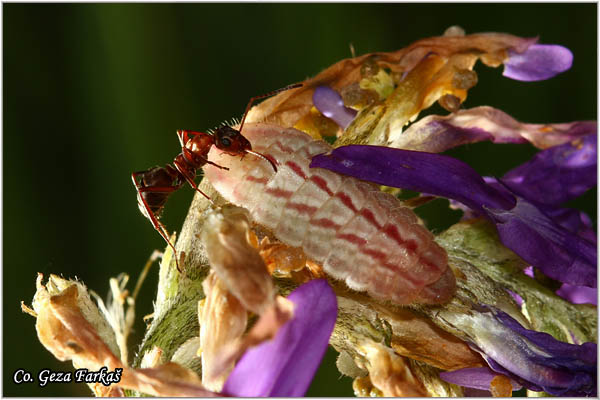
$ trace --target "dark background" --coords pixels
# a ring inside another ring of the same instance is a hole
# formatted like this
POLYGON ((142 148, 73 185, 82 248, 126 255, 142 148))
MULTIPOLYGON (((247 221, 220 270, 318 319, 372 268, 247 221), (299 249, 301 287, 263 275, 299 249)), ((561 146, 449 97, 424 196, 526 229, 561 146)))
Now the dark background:
MULTIPOLYGON (((306 78, 350 54, 350 42, 359 53, 397 50, 420 38, 441 35, 446 28, 457 23, 469 33, 488 31, 506 32, 528 37, 540 35, 540 42, 562 44, 571 49, 575 55, 573 69, 547 82, 523 83, 502 78, 500 70, 478 65, 479 85, 470 91, 465 107, 490 104, 525 122, 563 122, 596 118, 597 57, 596 4, 537 4, 530 4, 167 4, 3 4, 3 220, 3 396, 86 396, 91 394, 84 384, 16 385, 11 380, 15 370, 22 367, 36 375, 41 368, 72 371, 72 364, 58 362, 37 340, 33 318, 20 312, 19 301, 32 302, 37 272, 79 278, 104 297, 108 289, 108 278, 126 270, 134 280, 153 248, 164 249, 164 242, 138 210, 129 173, 170 162, 180 150, 174 130, 181 128, 205 130, 242 113, 249 98, 306 78)), ((482 174, 499 175, 529 158, 535 152, 529 145, 501 145, 477 144, 451 152, 467 160, 482 174)), ((340 377, 329 354, 308 395, 331 396, 352 395, 351 380, 340 377)), ((171 231, 180 229, 193 194, 187 187, 171 197, 163 220, 171 231)), ((157 280, 154 268, 138 302, 138 317, 150 313, 157 280)), ((440 200, 427 207, 426 221, 437 231, 448 225, 441 217, 446 203, 440 200)), ((571 204, 584 209, 596 220, 596 191, 571 204)), ((143 328, 140 324, 130 343, 139 343, 143 328)))

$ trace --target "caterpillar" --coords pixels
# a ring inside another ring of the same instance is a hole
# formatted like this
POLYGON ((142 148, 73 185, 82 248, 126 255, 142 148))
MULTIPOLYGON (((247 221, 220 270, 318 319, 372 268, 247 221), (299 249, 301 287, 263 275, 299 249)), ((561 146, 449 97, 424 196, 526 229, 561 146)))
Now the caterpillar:
POLYGON ((248 209, 254 221, 270 229, 278 239, 290 246, 301 247, 308 258, 322 265, 325 272, 337 279, 343 280, 352 289, 366 292, 375 299, 388 300, 400 305, 413 303, 437 304, 449 301, 457 288, 454 276, 448 265, 446 251, 435 242, 431 233, 421 225, 412 210, 403 206, 397 198, 379 190, 376 185, 319 168, 308 168, 312 157, 330 151, 331 146, 296 129, 262 124, 245 124, 243 134, 252 144, 253 148, 278 164, 277 172, 264 160, 248 158, 242 160, 225 155, 213 146, 208 156, 210 161, 230 169, 226 171, 207 164, 204 168, 205 176, 222 196, 230 202, 248 209))

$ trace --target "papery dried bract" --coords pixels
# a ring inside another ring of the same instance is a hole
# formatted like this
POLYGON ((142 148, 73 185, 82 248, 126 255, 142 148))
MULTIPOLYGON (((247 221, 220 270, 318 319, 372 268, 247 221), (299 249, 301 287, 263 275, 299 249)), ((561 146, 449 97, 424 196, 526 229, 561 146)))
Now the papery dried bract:
POLYGON ((154 396, 169 397, 217 397, 221 395, 205 389, 196 373, 173 362, 170 362, 153 368, 143 369, 130 369, 124 370, 124 377, 121 383, 121 386, 154 396))
MULTIPOLYGON (((100 315, 98 309, 89 302, 90 309, 82 310, 78 299, 88 297, 86 288, 81 284, 54 277, 48 285, 49 290, 41 284, 41 273, 38 279, 37 290, 33 304, 34 309, 37 314, 36 327, 40 341, 53 355, 62 361, 71 360, 76 368, 86 368, 91 371, 98 371, 105 366, 110 372, 118 368, 122 369, 121 381, 110 386, 131 389, 154 396, 178 396, 211 397, 216 394, 204 389, 195 373, 174 363, 168 363, 151 369, 132 369, 124 365, 103 340, 94 326, 86 319, 90 313, 100 315)), ((90 385, 98 396, 119 395, 120 391, 110 391, 98 385, 90 385)))
POLYGON ((248 220, 247 213, 243 208, 231 206, 209 211, 201 236, 212 268, 228 289, 241 303, 245 308, 260 315, 273 304, 275 293, 274 285, 263 260, 257 251, 250 243, 248 239, 250 225, 248 220))
MULTIPOLYGON (((401 74, 409 72, 429 54, 434 54, 442 60, 447 60, 455 56, 463 58, 460 64, 470 66, 479 58, 486 64, 492 66, 498 66, 508 55, 508 49, 514 50, 518 53, 525 51, 537 39, 525 39, 506 34, 496 33, 483 33, 464 36, 442 36, 419 40, 407 47, 395 52, 386 52, 370 53, 357 57, 343 60, 329 67, 314 77, 303 82, 303 87, 282 93, 261 103, 250 111, 247 118, 247 122, 255 122, 268 121, 284 127, 291 127, 310 112, 314 89, 318 86, 326 85, 339 92, 344 88, 361 81, 363 77, 361 70, 366 62, 375 62, 379 67, 388 68, 394 73, 401 74), (467 62, 466 57, 470 58, 467 62)), ((445 61, 439 65, 438 71, 445 65, 445 61)), ((452 79, 454 74, 448 74, 448 79, 452 79)), ((464 94, 458 96, 464 99, 464 94)))
POLYGON ((224 283, 212 271, 202 284, 206 298, 200 303, 198 313, 200 328, 200 344, 199 353, 202 357, 202 381, 204 386, 213 391, 220 391, 230 371, 233 367, 233 361, 227 365, 214 365, 222 360, 219 355, 229 347, 235 344, 237 340, 241 338, 246 328, 247 320, 247 311, 241 304, 225 287, 224 283))
POLYGON ((352 386, 354 393, 355 397, 382 397, 383 395, 381 391, 373 385, 368 375, 367 376, 354 379, 352 386))
POLYGON ((40 341, 55 357, 62 361, 72 360, 76 368, 87 367, 91 370, 99 370, 103 365, 112 370, 118 367, 122 367, 121 362, 115 355, 108 346, 100 337, 97 332, 81 313, 77 303, 79 288, 77 284, 72 284, 58 294, 50 295, 46 292, 46 296, 42 294, 45 288, 39 288, 37 298, 46 297, 45 301, 34 301, 34 308, 38 315, 36 322, 36 327, 40 341), (95 351, 85 351, 93 348, 95 351))
POLYGON ((438 327, 427 318, 407 308, 398 309, 391 311, 379 305, 374 305, 373 309, 377 314, 371 318, 384 317, 391 327, 393 334, 391 341, 391 346, 397 354, 424 362, 437 368, 448 370, 470 367, 482 366, 485 362, 478 353, 474 351, 462 340, 438 327))
POLYGON ((406 360, 389 349, 379 344, 373 343, 365 343, 359 347, 363 351, 368 362, 366 364, 371 382, 381 391, 384 397, 424 397, 428 396, 428 392, 421 382, 412 372, 406 360))
POLYGON ((213 376, 224 376, 229 366, 238 360, 249 349, 273 338, 278 332, 294 315, 294 304, 290 301, 283 297, 277 296, 271 306, 267 308, 247 334, 228 344, 228 346, 220 348, 222 351, 214 359, 211 367, 213 376))
MULTIPOLYGON (((80 310, 86 321, 92 325, 101 339, 108 347, 112 353, 119 355, 119 347, 116 340, 114 332, 105 318, 91 299, 86 287, 80 282, 73 280, 68 280, 51 274, 46 285, 42 284, 43 275, 39 273, 36 282, 36 291, 32 303, 33 309, 38 313, 38 320, 36 323, 36 327, 40 341, 44 344, 44 340, 56 339, 55 338, 43 337, 48 331, 39 326, 43 323, 39 319, 40 315, 49 325, 56 325, 55 319, 48 316, 47 310, 51 309, 53 296, 64 295, 67 290, 74 291, 69 293, 74 293, 74 304, 70 304, 71 307, 76 307, 80 310)), ((55 354, 56 357, 63 360, 68 354, 59 355, 55 354)), ((63 297, 57 297, 54 301, 57 301, 63 297)))
POLYGON ((490 140, 496 143, 524 143, 529 142, 539 148, 543 149, 562 144, 596 131, 598 124, 594 121, 578 121, 569 123, 549 124, 537 124, 521 123, 499 109, 487 106, 482 106, 473 108, 461 110, 447 116, 433 115, 425 117, 414 123, 399 136, 387 145, 389 146, 409 150, 423 151, 435 153, 443 152, 451 148, 464 144, 490 140))
POLYGON ((416 118, 421 110, 427 108, 440 99, 446 96, 452 96, 457 103, 453 108, 458 108, 461 102, 466 100, 467 90, 454 87, 453 82, 457 70, 470 70, 478 57, 474 55, 456 55, 449 59, 434 54, 430 54, 414 67, 382 103, 375 104, 361 112, 346 131, 342 143, 350 141, 354 143, 386 144, 396 139, 402 132, 404 125, 416 118))

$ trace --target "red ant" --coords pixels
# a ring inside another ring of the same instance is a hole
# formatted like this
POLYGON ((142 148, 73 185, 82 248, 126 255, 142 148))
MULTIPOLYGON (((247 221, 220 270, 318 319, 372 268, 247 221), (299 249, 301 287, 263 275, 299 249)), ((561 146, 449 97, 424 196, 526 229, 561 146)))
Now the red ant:
POLYGON ((208 164, 227 170, 228 168, 220 166, 208 160, 208 153, 213 145, 225 153, 232 156, 251 154, 269 162, 276 172, 277 168, 273 161, 259 153, 252 151, 251 144, 241 133, 248 112, 254 101, 291 89, 301 87, 303 84, 293 84, 260 96, 251 97, 241 121, 239 129, 226 125, 220 127, 214 132, 207 133, 182 130, 176 131, 182 150, 175 158, 172 164, 168 164, 164 167, 155 167, 145 171, 133 172, 131 176, 137 191, 138 206, 141 212, 152 224, 173 250, 178 270, 181 272, 177 258, 177 253, 163 224, 159 221, 159 217, 170 194, 179 189, 186 182, 205 197, 212 203, 211 199, 199 189, 194 181, 199 169, 208 164))

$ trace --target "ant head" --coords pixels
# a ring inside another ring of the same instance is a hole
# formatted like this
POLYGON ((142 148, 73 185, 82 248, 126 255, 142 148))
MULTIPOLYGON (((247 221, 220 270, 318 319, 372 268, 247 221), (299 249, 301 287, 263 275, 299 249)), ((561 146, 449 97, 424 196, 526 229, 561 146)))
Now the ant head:
POLYGON ((251 150, 251 144, 239 131, 229 126, 223 126, 218 128, 214 134, 215 146, 219 149, 227 154, 234 156, 236 155, 245 154, 249 150, 251 150))
POLYGON ((260 153, 253 151, 250 142, 237 130, 229 126, 224 126, 219 128, 218 128, 214 134, 214 144, 218 149, 231 156, 242 155, 242 158, 246 153, 251 154, 268 162, 276 173, 278 171, 274 161, 260 153))

